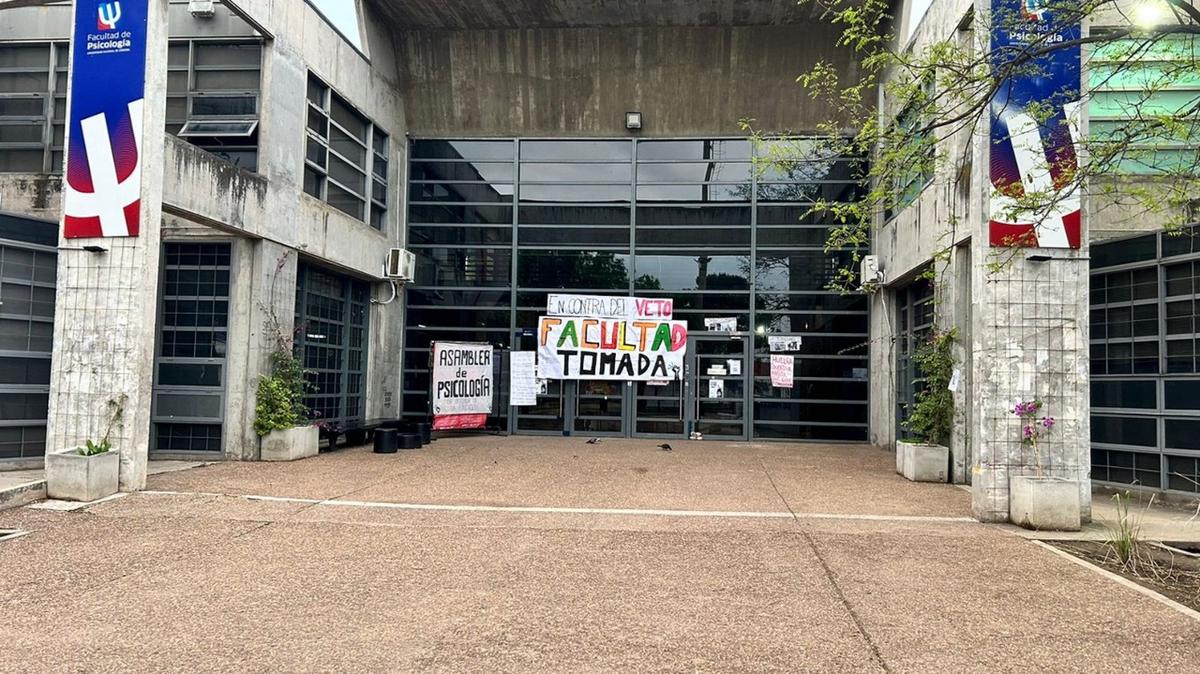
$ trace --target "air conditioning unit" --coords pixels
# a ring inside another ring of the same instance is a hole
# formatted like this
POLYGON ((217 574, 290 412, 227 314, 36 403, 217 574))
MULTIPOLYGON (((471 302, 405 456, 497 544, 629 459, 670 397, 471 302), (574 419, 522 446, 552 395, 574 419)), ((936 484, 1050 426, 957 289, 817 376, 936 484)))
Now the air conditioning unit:
POLYGON ((860 266, 860 285, 867 286, 882 283, 883 279, 880 268, 878 255, 867 255, 862 258, 860 266))
POLYGON ((215 11, 214 4, 214 0, 189 0, 188 5, 188 10, 194 17, 201 18, 210 18, 214 16, 215 11))
POLYGON ((401 248, 391 248, 388 252, 384 269, 384 276, 389 279, 404 282, 413 282, 415 269, 415 255, 411 252, 401 248))

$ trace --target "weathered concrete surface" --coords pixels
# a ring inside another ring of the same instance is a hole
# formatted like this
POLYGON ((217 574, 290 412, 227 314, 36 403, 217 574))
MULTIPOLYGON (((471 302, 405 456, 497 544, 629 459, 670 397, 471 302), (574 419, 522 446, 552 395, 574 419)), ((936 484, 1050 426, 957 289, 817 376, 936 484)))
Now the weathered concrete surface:
POLYGON ((665 0, 371 0, 393 27, 404 29, 475 29, 552 27, 663 25, 728 25, 788 23, 819 18, 821 11, 818 6, 787 0, 741 0, 734 2, 719 0, 700 0, 684 3, 665 0))
POLYGON ((639 110, 644 113, 641 136, 690 136, 741 135, 737 121, 752 117, 760 128, 772 131, 813 131, 830 113, 792 80, 821 60, 837 64, 843 77, 851 77, 855 67, 849 51, 836 47, 837 29, 817 23, 790 26, 595 28, 540 28, 520 30, 407 32, 400 35, 397 60, 401 73, 408 130, 413 136, 499 136, 626 135, 624 111, 639 110))
POLYGON ((325 454, 314 460, 285 465, 227 463, 155 477, 147 487, 154 490, 419 503, 572 507, 778 511, 781 495, 798 510, 813 513, 969 516, 967 493, 950 485, 910 484, 892 471, 892 454, 863 445, 837 445, 671 441, 671 453, 655 447, 661 441, 608 439, 591 446, 582 438, 484 436, 440 439, 418 452, 403 453, 383 460, 365 447, 325 454))
POLYGON ((232 486, 286 488, 270 474, 284 471, 300 493, 314 493, 324 479, 350 498, 410 461, 426 470, 408 477, 448 496, 469 487, 478 502, 512 502, 514 475, 530 474, 547 483, 577 472, 623 484, 632 493, 603 497, 646 507, 675 502, 637 489, 635 468, 653 466, 663 486, 730 469, 728 482, 717 476, 680 506, 702 508, 719 502, 741 511, 766 506, 783 518, 636 516, 590 513, 436 512, 259 500, 204 494, 136 494, 71 514, 19 509, 0 514, 0 526, 32 530, 31 534, 0 544, 0 633, 7 661, 38 670, 277 671, 614 671, 1094 671, 1186 671, 1200 655, 1200 623, 997 528, 969 522, 788 517, 819 504, 837 504, 894 484, 891 497, 914 499, 943 514, 964 510, 967 493, 953 486, 909 484, 890 472, 890 455, 865 448, 681 443, 670 454, 653 449, 655 442, 579 445, 578 465, 559 465, 577 444, 559 439, 538 449, 483 437, 469 442, 442 439, 420 452, 379 457, 363 450, 330 454, 295 464, 227 464, 151 478, 154 485, 218 491, 232 486), (769 504, 747 485, 750 456, 778 489, 769 504), (469 486, 453 483, 492 461, 498 472, 469 486), (956 509, 927 499, 930 489, 958 495, 956 509), (839 471, 842 482, 819 480, 839 471))

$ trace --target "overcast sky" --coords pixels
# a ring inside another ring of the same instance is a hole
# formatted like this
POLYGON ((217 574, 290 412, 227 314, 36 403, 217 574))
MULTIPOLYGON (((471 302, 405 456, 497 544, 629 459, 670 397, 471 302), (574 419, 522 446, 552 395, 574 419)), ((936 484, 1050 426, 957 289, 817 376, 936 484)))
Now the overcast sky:
POLYGON ((361 49, 361 32, 358 26, 358 16, 356 4, 356 0, 309 0, 324 16, 332 24, 348 38, 353 44, 361 49))

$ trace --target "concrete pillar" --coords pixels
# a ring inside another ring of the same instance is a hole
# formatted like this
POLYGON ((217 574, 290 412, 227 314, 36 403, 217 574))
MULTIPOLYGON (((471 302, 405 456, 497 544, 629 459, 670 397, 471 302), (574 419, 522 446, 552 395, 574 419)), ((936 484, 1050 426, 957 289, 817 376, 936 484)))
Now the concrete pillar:
MULTIPOLYGON (((990 124, 986 113, 973 136, 973 165, 982 168, 972 172, 970 218, 976 233, 971 242, 971 300, 974 307, 971 325, 971 408, 969 433, 973 459, 972 478, 972 512, 980 521, 999 522, 1009 520, 1009 478, 1037 474, 1038 454, 1021 442, 1021 422, 1011 411, 1017 401, 1043 400, 1044 414, 1057 419, 1054 429, 1039 444, 1043 475, 1079 479, 1081 512, 1084 522, 1091 520, 1090 448, 1089 219, 1086 210, 1082 215, 1081 249, 1038 249, 991 248, 988 238, 989 201, 992 193, 989 174, 990 124), (1029 260, 1032 255, 1050 258, 1043 261, 1029 260)), ((991 0, 975 0, 975 21, 990 16, 991 0)), ((980 29, 975 37, 981 53, 989 49, 989 32, 980 29)))
POLYGON ((110 430, 110 440, 120 455, 120 489, 127 492, 144 488, 150 435, 150 416, 159 274, 168 29, 168 0, 150 0, 148 9, 144 108, 141 135, 140 233, 136 238, 60 239, 57 296, 48 425, 47 452, 61 451, 90 439, 98 440, 106 431, 110 401, 124 401, 124 423, 110 430), (81 251, 84 245, 96 245, 108 249, 103 254, 81 251))
POLYGON ((296 251, 280 244, 265 240, 237 242, 245 254, 235 254, 237 265, 233 303, 230 310, 231 321, 230 348, 226 358, 230 365, 227 383, 226 452, 230 458, 253 460, 258 459, 259 439, 253 428, 256 390, 259 377, 269 370, 269 356, 281 334, 291 344, 293 338, 298 259, 296 251), (234 363, 243 364, 235 370, 234 363))
POLYGON ((985 256, 992 253, 982 236, 977 239, 974 292, 977 298, 973 335, 974 408, 972 418, 976 461, 972 483, 974 515, 984 521, 1007 521, 1009 512, 1009 480, 1012 476, 1037 474, 1036 452, 1021 443, 1021 423, 1011 410, 1017 401, 1039 399, 1045 403, 1044 413, 1058 421, 1051 432, 1039 443, 1043 474, 1080 480, 1080 498, 1085 521, 1090 519, 1090 426, 1088 316, 1088 248, 1086 234, 1082 251, 1038 249, 1037 253, 1053 255, 1049 261, 1028 261, 1028 252, 1020 250, 1011 266, 997 273, 987 269, 985 256))

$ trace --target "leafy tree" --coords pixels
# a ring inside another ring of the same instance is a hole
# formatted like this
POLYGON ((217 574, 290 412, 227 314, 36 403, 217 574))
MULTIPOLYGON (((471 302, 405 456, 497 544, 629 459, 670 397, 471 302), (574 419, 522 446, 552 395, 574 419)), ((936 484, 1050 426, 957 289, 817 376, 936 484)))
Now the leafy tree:
MULTIPOLYGON (((861 250, 868 244, 872 228, 903 208, 936 176, 951 204, 949 228, 955 227, 970 199, 972 174, 989 170, 973 164, 974 151, 988 140, 980 133, 994 99, 1005 95, 1014 79, 1044 74, 1047 57, 1066 49, 1083 49, 1084 79, 1082 106, 1121 119, 1117 122, 1094 122, 1085 137, 1075 137, 1079 166, 1057 176, 1054 188, 1009 195, 1005 209, 1034 221, 1054 212, 1063 199, 1089 194, 1089 209, 1131 221, 1150 216, 1170 229, 1189 223, 1200 187, 1200 13, 1195 0, 1147 0, 1132 17, 1124 12, 1130 5, 1113 0, 1051 1, 1031 4, 1048 11, 1050 26, 1022 44, 991 52, 987 41, 993 30, 1019 30, 1030 24, 1017 13, 964 17, 959 31, 930 40, 922 35, 911 49, 893 35, 895 3, 888 0, 801 0, 816 3, 841 31, 838 46, 851 51, 858 66, 848 76, 831 60, 821 60, 797 77, 797 82, 832 114, 813 131, 827 140, 778 135, 778 130, 758 129, 752 119, 741 122, 759 145, 760 171, 794 173, 835 155, 869 157, 864 197, 847 203, 817 197, 813 209, 838 221, 827 238, 827 248, 861 250), (1094 30, 1075 39, 1058 40, 1057 28, 1082 22, 1115 28, 1094 30)), ((1024 112, 1042 125, 1061 115, 1061 101, 1024 104, 1024 112)), ((856 289, 857 251, 832 285, 843 290, 856 289)), ((1025 241, 1013 240, 991 263, 1001 267, 1025 241)))

